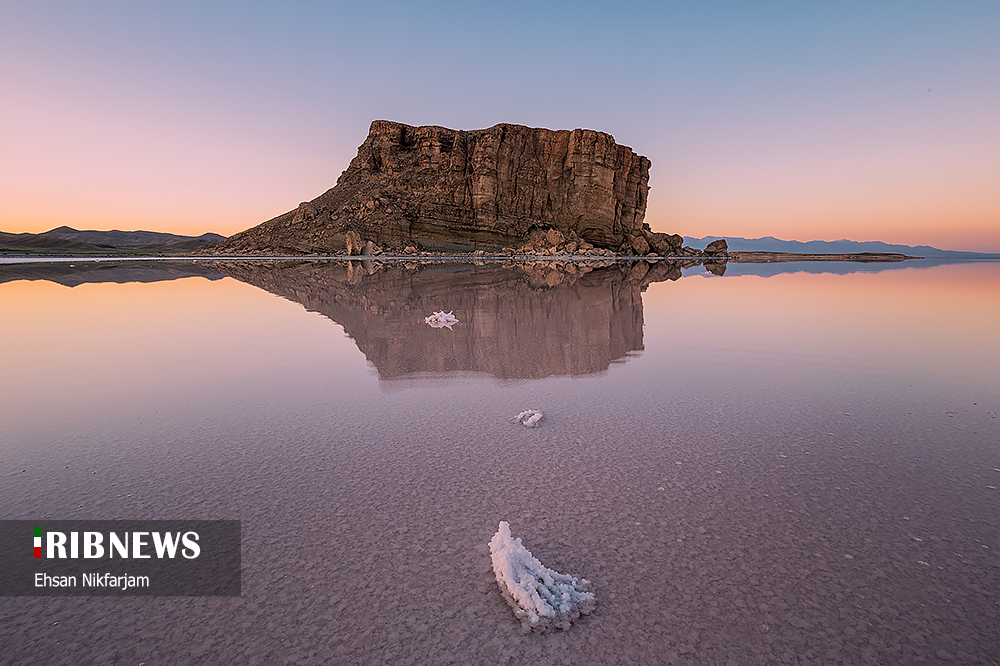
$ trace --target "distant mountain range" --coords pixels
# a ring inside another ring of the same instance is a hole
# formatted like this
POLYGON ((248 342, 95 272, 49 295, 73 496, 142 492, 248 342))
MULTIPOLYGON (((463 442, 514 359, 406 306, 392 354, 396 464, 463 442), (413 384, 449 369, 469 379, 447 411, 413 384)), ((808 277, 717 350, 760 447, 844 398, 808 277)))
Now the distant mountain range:
MULTIPOLYGON (((0 232, 0 254, 67 254, 71 255, 146 254, 177 254, 213 248, 227 237, 214 233, 206 233, 199 236, 188 236, 154 231, 118 231, 77 230, 66 225, 38 234, 0 232)), ((739 237, 706 236, 701 238, 685 236, 684 245, 704 250, 709 243, 719 239, 726 239, 729 251, 744 252, 784 252, 806 254, 854 254, 866 252, 883 253, 897 253, 937 260, 1000 260, 1000 253, 984 253, 944 250, 928 246, 911 246, 885 243, 878 241, 795 241, 778 239, 770 236, 751 239, 739 237)))
POLYGON ((913 246, 890 244, 878 241, 867 241, 863 242, 847 240, 829 241, 810 241, 806 242, 783 240, 768 236, 761 238, 750 239, 739 237, 706 236, 702 238, 685 237, 685 245, 703 250, 707 244, 721 238, 726 240, 729 251, 744 252, 784 252, 806 254, 854 254, 867 252, 882 253, 899 253, 931 259, 973 260, 977 259, 990 260, 1000 259, 1000 254, 944 250, 928 246, 913 246))
POLYGON ((199 236, 187 236, 161 232, 141 231, 112 231, 77 230, 67 226, 62 226, 40 234, 22 233, 17 234, 0 232, 0 253, 56 254, 131 254, 142 253, 171 254, 189 252, 212 248, 227 237, 210 232, 199 236))

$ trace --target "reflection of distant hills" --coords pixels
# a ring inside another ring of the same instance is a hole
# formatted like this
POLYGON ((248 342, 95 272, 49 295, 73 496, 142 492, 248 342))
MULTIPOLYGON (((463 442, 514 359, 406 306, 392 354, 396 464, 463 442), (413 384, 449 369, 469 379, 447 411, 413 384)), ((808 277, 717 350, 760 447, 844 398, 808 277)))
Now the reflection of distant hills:
POLYGON ((86 283, 104 282, 111 283, 144 282, 155 282, 180 278, 198 276, 213 280, 225 277, 217 268, 190 261, 164 261, 98 262, 82 259, 78 262, 26 263, 0 264, 0 283, 18 280, 48 280, 71 287, 86 283))
POLYGON ((816 274, 822 273, 844 275, 856 273, 871 273, 894 270, 909 269, 924 269, 943 264, 961 263, 965 260, 953 260, 929 258, 901 261, 867 262, 863 261, 795 261, 763 263, 728 262, 726 275, 731 276, 750 275, 769 277, 781 274, 802 272, 816 274))
POLYGON ((536 378, 558 375, 584 375, 606 371, 612 362, 642 348, 643 317, 641 291, 649 282, 680 277, 680 264, 620 264, 590 269, 579 265, 410 265, 351 262, 293 262, 278 263, 220 262, 217 266, 233 277, 299 303, 342 325, 383 379, 394 379, 426 373, 437 374, 461 371, 482 372, 498 378, 536 378), (438 310, 453 312, 460 322, 451 330, 430 328, 423 319, 438 310))

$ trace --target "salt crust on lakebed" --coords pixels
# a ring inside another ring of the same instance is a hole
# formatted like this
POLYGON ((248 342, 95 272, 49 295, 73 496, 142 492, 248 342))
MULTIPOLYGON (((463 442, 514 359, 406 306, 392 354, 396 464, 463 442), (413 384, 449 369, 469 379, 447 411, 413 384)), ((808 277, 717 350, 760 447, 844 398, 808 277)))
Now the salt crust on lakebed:
POLYGON ((573 621, 583 614, 588 614, 596 607, 595 594, 589 591, 590 581, 548 569, 523 546, 520 538, 512 540, 509 524, 503 520, 490 542, 492 565, 501 593, 522 624, 522 631, 527 632, 533 629, 546 629, 552 627, 568 629, 573 621))

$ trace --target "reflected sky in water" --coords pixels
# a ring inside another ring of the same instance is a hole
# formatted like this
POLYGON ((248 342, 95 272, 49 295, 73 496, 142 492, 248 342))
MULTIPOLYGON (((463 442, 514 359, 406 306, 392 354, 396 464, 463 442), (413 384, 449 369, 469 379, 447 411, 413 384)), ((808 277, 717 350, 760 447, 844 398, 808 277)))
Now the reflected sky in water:
MULTIPOLYGON (((103 275, 63 268, 46 279, 12 280, 0 285, 3 318, 0 326, 5 422, 26 432, 81 412, 102 420, 121 411, 113 406, 149 400, 169 412, 184 405, 225 401, 226 393, 247 391, 247 383, 300 384, 304 376, 351 386, 350 394, 394 380, 400 386, 420 387, 420 380, 521 380, 606 374, 613 365, 629 363, 604 383, 628 382, 631 375, 659 375, 666 383, 703 376, 763 375, 792 380, 806 376, 822 383, 850 382, 852 374, 877 381, 958 382, 992 388, 1000 370, 1000 268, 997 264, 957 264, 845 275, 795 273, 764 277, 749 275, 719 278, 697 267, 665 274, 614 266, 595 269, 486 266, 363 267, 359 264, 288 262, 284 264, 196 266, 203 276, 178 278, 184 272, 103 269, 103 275), (451 330, 427 327, 422 318, 436 310, 453 311, 461 322, 451 330), (114 283, 108 279, 162 281, 114 283)), ((334 400, 342 390, 334 386, 324 390, 334 400)))

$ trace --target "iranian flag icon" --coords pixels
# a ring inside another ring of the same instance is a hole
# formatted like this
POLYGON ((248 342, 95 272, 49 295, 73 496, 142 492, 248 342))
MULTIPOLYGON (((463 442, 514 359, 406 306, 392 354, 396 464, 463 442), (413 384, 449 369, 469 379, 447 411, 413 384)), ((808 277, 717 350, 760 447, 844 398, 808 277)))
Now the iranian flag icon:
POLYGON ((34 558, 41 558, 42 547, 41 528, 37 526, 34 529, 34 558))

